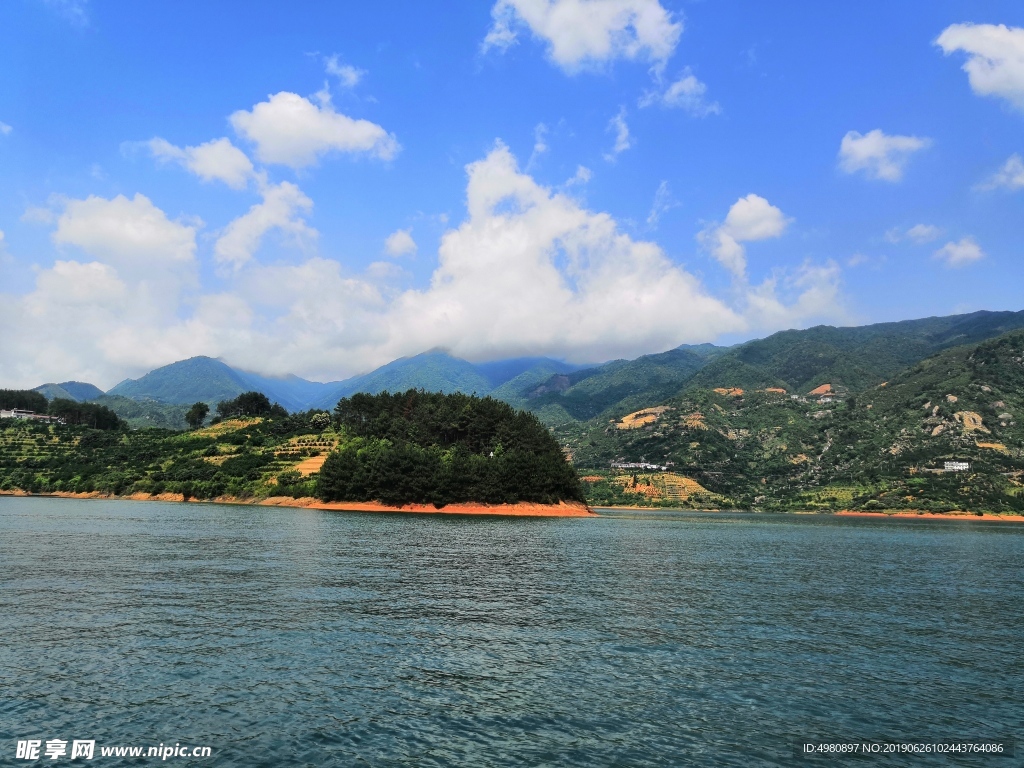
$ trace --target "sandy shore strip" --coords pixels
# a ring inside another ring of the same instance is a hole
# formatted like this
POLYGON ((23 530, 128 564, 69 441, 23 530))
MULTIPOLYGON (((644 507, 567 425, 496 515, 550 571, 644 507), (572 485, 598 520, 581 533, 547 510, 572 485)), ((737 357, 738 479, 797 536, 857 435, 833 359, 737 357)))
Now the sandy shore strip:
POLYGON ((378 502, 325 502, 315 498, 271 497, 254 503, 261 505, 298 507, 314 509, 359 512, 380 512, 403 513, 478 515, 526 516, 533 517, 598 517, 585 505, 578 502, 561 502, 557 505, 522 502, 511 504, 453 503, 438 509, 431 504, 410 504, 399 506, 384 505, 378 502))
MULTIPOLYGON (((926 519, 954 521, 975 521, 1024 522, 1024 515, 987 513, 979 514, 966 511, 957 511, 946 513, 939 513, 909 510, 888 512, 882 511, 872 511, 842 510, 834 512, 811 510, 795 510, 776 513, 791 515, 827 515, 873 518, 926 519)), ((615 511, 665 511, 734 514, 744 514, 750 511, 731 509, 690 509, 658 507, 595 505, 596 509, 615 511)))
POLYGON ((908 511, 890 512, 864 512, 853 510, 843 510, 833 513, 837 516, 908 519, 919 519, 957 521, 977 521, 1024 522, 1024 515, 1014 514, 1002 514, 986 513, 980 514, 962 511, 944 513, 908 511))
MULTIPOLYGON (((579 502, 562 502, 552 505, 523 502, 511 504, 453 503, 439 509, 430 504, 411 504, 395 506, 374 502, 325 502, 313 497, 296 498, 279 496, 262 499, 251 499, 224 496, 211 499, 189 499, 194 503, 211 503, 279 506, 340 511, 363 512, 519 516, 544 517, 600 517, 592 509, 579 502)), ((843 510, 835 512, 799 511, 780 513, 801 515, 814 514, 872 518, 918 519, 954 521, 986 521, 1024 523, 1024 515, 987 513, 979 514, 963 511, 940 513, 907 510, 894 512, 843 510)), ((0 491, 0 496, 61 498, 180 502, 185 501, 182 494, 164 493, 155 495, 143 493, 121 496, 98 492, 81 493, 59 492, 32 494, 19 489, 0 491)), ((657 511, 662 510, 729 514, 743 511, 718 509, 680 510, 668 508, 600 505, 598 509, 633 511, 657 511)))
MULTIPOLYGON (((561 502, 557 505, 523 502, 511 504, 455 503, 438 508, 431 504, 410 504, 399 506, 386 505, 378 502, 325 502, 313 497, 296 498, 279 496, 262 499, 247 499, 225 496, 207 500, 189 499, 195 503, 214 503, 288 507, 357 512, 480 515, 546 517, 598 517, 585 505, 578 502, 561 502)), ((33 494, 20 490, 0 491, 0 496, 73 498, 78 499, 110 499, 119 500, 181 502, 185 500, 182 494, 167 493, 155 494, 138 493, 126 496, 119 496, 98 492, 81 493, 61 492, 33 494)))

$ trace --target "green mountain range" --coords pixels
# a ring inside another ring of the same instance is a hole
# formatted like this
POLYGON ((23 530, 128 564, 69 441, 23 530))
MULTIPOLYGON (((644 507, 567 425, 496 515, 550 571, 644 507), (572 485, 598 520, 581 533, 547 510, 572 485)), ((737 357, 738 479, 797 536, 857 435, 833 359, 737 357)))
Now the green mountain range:
MULTIPOLYGON (((212 404, 255 389, 311 420, 311 410, 332 410, 339 399, 355 394, 413 390, 489 395, 536 414, 552 431, 582 475, 590 503, 779 510, 810 509, 1023 511, 1024 495, 1024 312, 978 312, 970 314, 848 328, 821 327, 780 333, 731 347, 703 345, 581 368, 545 358, 525 358, 476 365, 437 350, 391 363, 366 375, 332 383, 256 376, 209 358, 192 358, 122 383, 103 396, 89 385, 75 382, 45 385, 37 392, 67 399, 85 399, 108 406, 135 427, 183 428, 186 407, 199 400, 212 404)), ((10 391, 11 403, 39 394, 10 391)))
POLYGON ((1024 312, 983 312, 965 315, 931 318, 844 328, 821 326, 799 331, 790 330, 734 347, 712 361, 686 384, 690 387, 733 387, 750 388, 782 386, 797 392, 804 392, 826 382, 837 388, 859 390, 883 382, 918 361, 949 347, 978 342, 1024 326, 1024 312))
MULTIPOLYGON (((681 393, 637 413, 562 425, 556 432, 581 472, 591 474, 590 502, 686 506, 668 485, 671 478, 693 481, 696 506, 716 505, 752 509, 981 510, 1003 512, 1024 510, 1024 424, 1024 331, 1016 330, 983 342, 954 347, 917 362, 884 382, 810 396, 760 389, 686 387, 681 393)), ((819 382, 813 376, 804 379, 804 387, 819 382)))
POLYGON ((66 399, 81 402, 93 400, 103 395, 103 391, 94 385, 87 383, 72 381, 58 383, 48 383, 34 389, 39 392, 49 400, 58 399, 66 399))
MULTIPOLYGON (((856 392, 890 379, 924 358, 951 347, 981 341, 1024 326, 1024 312, 979 312, 969 314, 842 328, 826 326, 786 331, 731 347, 708 345, 684 346, 665 352, 583 368, 540 356, 474 364, 438 350, 395 361, 366 374, 341 381, 319 383, 292 376, 273 378, 242 371, 210 357, 197 357, 163 366, 138 379, 123 381, 106 394, 106 404, 136 427, 151 425, 184 427, 182 407, 200 401, 211 405, 256 389, 291 412, 332 409, 339 399, 358 393, 416 390, 486 394, 535 413, 549 425, 563 425, 617 417, 690 390, 726 387, 749 389, 780 388, 799 395, 825 382, 841 393, 856 392)), ((103 395, 98 388, 75 381, 36 388, 51 399, 95 400, 103 395)))

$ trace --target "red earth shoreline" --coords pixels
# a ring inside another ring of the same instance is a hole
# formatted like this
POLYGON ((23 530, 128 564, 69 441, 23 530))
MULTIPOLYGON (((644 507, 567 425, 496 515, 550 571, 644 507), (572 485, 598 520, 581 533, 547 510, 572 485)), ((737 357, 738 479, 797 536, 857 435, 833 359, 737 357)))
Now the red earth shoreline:
POLYGON ((990 513, 977 514, 968 512, 957 512, 943 513, 908 511, 894 512, 864 512, 852 510, 843 510, 833 513, 838 516, 913 519, 977 521, 1024 522, 1024 515, 1001 515, 990 513))
MULTIPOLYGON (((597 517, 585 504, 577 502, 561 502, 557 504, 543 504, 524 502, 512 504, 455 503, 438 508, 431 504, 410 504, 399 506, 386 505, 378 502, 326 502, 310 497, 296 498, 280 496, 257 500, 223 496, 207 500, 194 500, 199 503, 242 504, 356 512, 481 515, 544 517, 597 517)), ((140 493, 124 496, 119 496, 97 492, 84 493, 59 492, 40 494, 31 494, 20 490, 10 491, 0 491, 0 495, 25 497, 30 496, 87 499, 111 499, 141 501, 184 501, 182 494, 163 493, 155 495, 140 493)))
MULTIPOLYGON (((297 498, 277 496, 258 500, 224 496, 206 500, 195 500, 196 503, 214 503, 288 507, 337 511, 385 513, 445 514, 547 517, 597 517, 590 507, 578 502, 561 502, 556 505, 523 502, 511 504, 453 503, 439 509, 430 504, 410 504, 399 506, 386 505, 378 502, 326 502, 310 497, 297 498)), ((841 510, 836 512, 792 512, 787 514, 822 514, 849 517, 944 520, 949 521, 973 521, 1024 523, 1024 515, 959 512, 942 513, 910 511, 893 512, 841 510)), ((98 492, 84 493, 60 492, 33 494, 20 490, 0 491, 0 496, 73 498, 82 499, 110 499, 140 501, 184 501, 182 494, 165 493, 154 495, 142 493, 120 496, 98 492)), ((652 507, 614 506, 600 506, 599 508, 643 511, 660 509, 652 507)), ((698 512, 728 512, 728 510, 711 509, 707 510, 691 510, 698 512)))

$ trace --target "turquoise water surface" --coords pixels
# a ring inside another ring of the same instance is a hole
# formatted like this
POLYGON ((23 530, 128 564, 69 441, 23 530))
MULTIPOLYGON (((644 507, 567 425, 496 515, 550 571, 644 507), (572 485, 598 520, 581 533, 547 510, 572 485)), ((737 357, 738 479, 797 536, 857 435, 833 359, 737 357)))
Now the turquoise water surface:
MULTIPOLYGON (((266 507, 2 497, 0 501, 0 765, 31 765, 15 756, 19 739, 95 739, 97 766, 175 764, 231 766, 577 766, 918 764, 1021 765, 1020 758, 916 758, 832 760, 796 757, 796 743, 824 738, 925 740, 1016 736, 1024 719, 1024 527, 1014 524, 738 514, 654 513, 580 520, 348 513, 266 507), (212 758, 100 758, 99 746, 160 744, 209 745, 212 758)), ((72 764, 67 757, 33 764, 72 764)))

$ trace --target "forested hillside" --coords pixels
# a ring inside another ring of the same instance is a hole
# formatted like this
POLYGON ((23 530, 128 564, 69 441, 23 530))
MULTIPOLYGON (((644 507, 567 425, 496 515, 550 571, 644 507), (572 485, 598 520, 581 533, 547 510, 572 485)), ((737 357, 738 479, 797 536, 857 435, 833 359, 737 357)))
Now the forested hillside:
POLYGON ((946 348, 981 341, 1024 326, 1024 311, 1018 312, 978 312, 967 315, 934 318, 843 328, 820 326, 804 330, 785 331, 735 347, 710 363, 687 383, 689 388, 726 387, 754 388, 783 385, 795 392, 804 393, 823 383, 831 383, 833 387, 856 391, 881 383, 913 364, 946 348))
POLYGON ((432 503, 438 507, 461 500, 493 503, 581 501, 581 484, 557 442, 532 414, 516 411, 500 401, 457 394, 430 394, 411 390, 401 394, 361 395, 340 402, 333 415, 317 411, 289 414, 256 391, 218 404, 219 422, 188 433, 158 429, 130 430, 111 412, 99 405, 54 400, 69 424, 57 425, 18 419, 0 419, 0 490, 40 493, 180 494, 187 498, 211 499, 224 496, 257 499, 273 495, 318 496, 324 500, 432 503))
POLYGON ((566 460, 557 441, 532 414, 515 410, 501 401, 458 394, 445 395, 412 390, 399 394, 359 395, 340 401, 334 412, 337 426, 350 439, 327 459, 317 481, 318 496, 328 500, 376 500, 396 504, 416 501, 440 504, 474 500, 492 503, 582 501, 582 491, 575 472, 566 460))
POLYGON ((613 469, 611 463, 645 463, 668 467, 668 473, 692 479, 708 494, 716 494, 718 505, 766 509, 837 508, 1012 511, 1024 509, 1024 433, 1018 419, 1024 404, 1024 332, 1017 331, 977 345, 953 348, 920 362, 887 382, 860 391, 807 397, 788 394, 784 389, 692 388, 654 408, 613 419, 564 426, 556 433, 568 445, 581 472, 588 477, 591 501, 632 499, 638 503, 657 504, 678 501, 647 492, 644 477, 662 474, 661 470, 613 469), (967 463, 968 471, 944 471, 946 460, 967 463))

